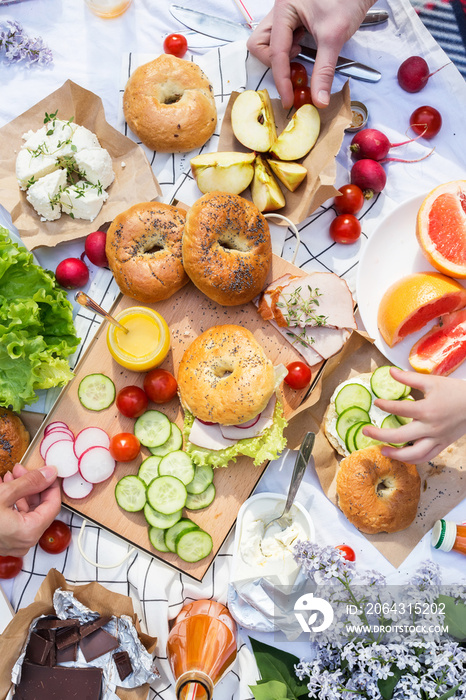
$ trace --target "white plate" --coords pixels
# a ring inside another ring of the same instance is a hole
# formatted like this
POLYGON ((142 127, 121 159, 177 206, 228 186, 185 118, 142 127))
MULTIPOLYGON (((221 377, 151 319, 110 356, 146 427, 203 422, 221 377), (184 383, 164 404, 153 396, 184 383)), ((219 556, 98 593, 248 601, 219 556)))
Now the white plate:
MULTIPOLYGON (((375 341, 375 345, 391 363, 406 370, 413 370, 408 359, 410 351, 415 342, 425 334, 436 323, 436 319, 416 333, 410 334, 391 349, 384 341, 377 327, 377 314, 379 305, 383 295, 390 285, 405 276, 414 272, 431 271, 437 272, 428 262, 421 251, 416 238, 416 219, 418 211, 426 195, 420 195, 406 201, 389 214, 379 225, 371 236, 364 249, 359 265, 356 288, 358 307, 365 329, 375 341)), ((462 363, 450 376, 466 379, 466 363, 462 363)))

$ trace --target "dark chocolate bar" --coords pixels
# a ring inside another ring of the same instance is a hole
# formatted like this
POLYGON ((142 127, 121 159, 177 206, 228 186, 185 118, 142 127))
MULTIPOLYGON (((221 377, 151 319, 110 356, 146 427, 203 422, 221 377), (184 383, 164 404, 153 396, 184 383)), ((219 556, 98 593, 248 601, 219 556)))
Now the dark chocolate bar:
POLYGON ((33 663, 40 665, 46 665, 52 648, 54 646, 52 641, 46 639, 34 632, 32 632, 29 639, 26 649, 26 658, 33 663))
POLYGON ((61 628, 56 630, 55 638, 55 642, 57 650, 64 649, 75 644, 79 642, 80 636, 80 631, 79 626, 68 626, 70 627, 61 628))
POLYGON ((81 622, 77 619, 71 619, 73 618, 63 620, 55 617, 50 617, 46 618, 40 618, 37 622, 35 628, 36 630, 47 629, 54 629, 67 627, 72 626, 79 626, 81 622))
POLYGON ((106 625, 110 620, 112 616, 100 616, 100 617, 92 621, 81 624, 80 631, 81 637, 87 636, 95 631, 100 628, 106 625))
POLYGON ((133 671, 133 669, 129 655, 127 651, 121 651, 113 653, 113 659, 115 663, 120 679, 123 680, 130 675, 133 671))
POLYGON ((63 649, 56 649, 56 663, 58 664, 70 661, 76 661, 77 659, 78 643, 76 643, 63 649))
POLYGON ((102 677, 103 673, 102 669, 94 667, 73 667, 59 666, 52 668, 33 664, 28 661, 23 661, 20 683, 16 687, 14 695, 15 700, 99 700, 101 695, 102 677))
POLYGON ((119 640, 101 628, 100 628, 81 639, 80 646, 82 652, 87 662, 89 662, 115 649, 119 646, 119 640))

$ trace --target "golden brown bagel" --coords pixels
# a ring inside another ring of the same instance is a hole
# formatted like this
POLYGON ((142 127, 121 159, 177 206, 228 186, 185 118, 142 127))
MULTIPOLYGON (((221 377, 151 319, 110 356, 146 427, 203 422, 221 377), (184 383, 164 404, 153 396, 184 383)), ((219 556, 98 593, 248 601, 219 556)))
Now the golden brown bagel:
POLYGON ((106 253, 110 268, 121 291, 139 302, 152 303, 168 298, 190 281, 184 271, 182 260, 181 243, 186 212, 170 205, 154 202, 137 204, 117 216, 108 229, 106 241, 106 253))
POLYGON ((209 298, 224 306, 232 306, 247 303, 257 296, 264 287, 271 263, 272 253, 270 234, 267 222, 254 204, 239 196, 224 192, 211 192, 199 198, 188 211, 182 245, 183 261, 186 272, 196 286, 209 298))
POLYGON ((267 357, 263 349, 249 330, 237 325, 227 324, 212 327, 197 337, 185 351, 178 370, 178 387, 183 406, 201 420, 229 425, 235 425, 252 419, 265 408, 274 391, 275 377, 273 364, 267 357))
POLYGON ((216 107, 212 88, 207 77, 195 63, 167 54, 163 54, 154 60, 137 68, 127 82, 123 99, 124 116, 130 128, 146 146, 155 151, 176 153, 190 151, 205 144, 215 130, 217 119, 216 107))
POLYGON ((0 407, 0 478, 7 472, 11 471, 16 463, 20 462, 29 444, 30 438, 29 434, 20 418, 14 413, 6 408, 0 407))
POLYGON ((383 532, 396 532, 407 528, 415 518, 419 502, 421 481, 415 465, 402 462, 383 456, 379 445, 375 445, 354 452, 342 460, 337 475, 337 491, 339 507, 350 522, 362 532, 372 534, 383 532))

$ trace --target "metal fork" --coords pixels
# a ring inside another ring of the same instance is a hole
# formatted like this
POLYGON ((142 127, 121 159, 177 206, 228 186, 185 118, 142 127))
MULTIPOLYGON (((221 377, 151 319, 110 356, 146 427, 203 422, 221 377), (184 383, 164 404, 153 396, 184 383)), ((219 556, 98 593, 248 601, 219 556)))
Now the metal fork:
POLYGON ((280 516, 273 519, 265 525, 264 532, 274 523, 276 522, 283 530, 291 524, 292 520, 288 514, 291 509, 311 455, 316 435, 312 432, 308 432, 304 438, 296 458, 284 511, 280 516))

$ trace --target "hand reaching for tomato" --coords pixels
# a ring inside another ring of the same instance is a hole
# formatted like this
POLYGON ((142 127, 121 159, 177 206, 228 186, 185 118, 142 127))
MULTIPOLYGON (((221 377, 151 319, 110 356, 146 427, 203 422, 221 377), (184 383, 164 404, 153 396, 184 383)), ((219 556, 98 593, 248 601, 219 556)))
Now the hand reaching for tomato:
POLYGON ((61 504, 60 488, 55 468, 47 467, 29 472, 21 465, 17 463, 12 472, 7 472, 0 481, 0 555, 5 556, 21 557, 26 554, 29 549, 36 544, 43 533, 52 522, 60 510, 61 504))

